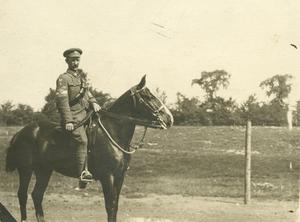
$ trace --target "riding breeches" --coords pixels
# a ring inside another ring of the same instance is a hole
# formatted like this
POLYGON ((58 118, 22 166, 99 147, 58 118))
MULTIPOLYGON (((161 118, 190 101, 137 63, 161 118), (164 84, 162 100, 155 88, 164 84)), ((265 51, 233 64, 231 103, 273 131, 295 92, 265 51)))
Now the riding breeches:
MULTIPOLYGON (((79 177, 84 167, 87 155, 87 146, 88 142, 87 137, 85 130, 86 129, 82 126, 72 131, 71 136, 71 143, 72 155, 75 155, 71 158, 76 162, 76 168, 77 176, 79 177)), ((73 115, 73 118, 75 125, 79 122, 84 118, 86 114, 85 112, 82 112, 76 115, 73 115)))

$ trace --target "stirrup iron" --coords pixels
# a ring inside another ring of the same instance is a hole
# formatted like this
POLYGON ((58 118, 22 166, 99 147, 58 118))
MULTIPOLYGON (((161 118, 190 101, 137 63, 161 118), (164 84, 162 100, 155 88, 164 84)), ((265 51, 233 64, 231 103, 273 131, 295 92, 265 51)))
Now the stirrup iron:
POLYGON ((87 169, 83 170, 80 176, 80 181, 85 182, 92 182, 93 180, 92 174, 87 170, 85 170, 87 169), (87 175, 91 176, 90 180, 89 178, 85 178, 86 174, 87 175))

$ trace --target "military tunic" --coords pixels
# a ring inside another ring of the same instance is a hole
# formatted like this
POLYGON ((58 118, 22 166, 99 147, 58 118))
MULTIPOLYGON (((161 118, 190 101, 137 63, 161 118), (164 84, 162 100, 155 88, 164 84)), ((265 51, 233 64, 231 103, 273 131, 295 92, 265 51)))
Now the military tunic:
MULTIPOLYGON (((88 89, 88 83, 86 78, 86 74, 81 70, 75 71, 68 69, 65 73, 61 74, 57 80, 56 85, 56 101, 57 107, 61 117, 61 121, 63 129, 67 123, 72 123, 75 125, 85 118, 86 114, 86 110, 90 107, 92 103, 96 103, 97 102, 88 89)), ((71 143, 70 145, 71 149, 74 149, 72 160, 76 160, 77 173, 79 178, 84 166, 86 157, 87 149, 87 136, 83 125, 75 130, 70 133, 71 137, 71 143)))

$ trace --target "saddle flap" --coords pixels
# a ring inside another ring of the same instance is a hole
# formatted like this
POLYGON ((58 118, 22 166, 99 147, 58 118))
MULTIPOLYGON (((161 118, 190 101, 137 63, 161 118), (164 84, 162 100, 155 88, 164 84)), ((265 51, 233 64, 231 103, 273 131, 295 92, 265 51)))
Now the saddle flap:
POLYGON ((48 121, 40 121, 38 122, 39 130, 39 136, 48 141, 48 143, 53 144, 60 145, 64 145, 64 146, 69 143, 69 140, 70 138, 67 131, 63 130, 60 124, 54 122, 48 121))

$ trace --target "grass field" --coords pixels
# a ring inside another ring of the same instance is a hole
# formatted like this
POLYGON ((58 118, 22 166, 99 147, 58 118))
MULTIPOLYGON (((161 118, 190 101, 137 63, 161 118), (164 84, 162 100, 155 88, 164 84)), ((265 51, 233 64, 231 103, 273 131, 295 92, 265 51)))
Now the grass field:
MULTIPOLYGON (((245 129, 241 127, 174 127, 166 131, 156 130, 148 130, 145 142, 145 146, 133 155, 129 170, 123 187, 122 194, 129 198, 144 197, 150 194, 167 195, 175 194, 186 196, 243 198, 244 166, 244 137, 245 129)), ((296 128, 289 132, 285 128, 255 127, 252 130, 252 197, 259 200, 271 199, 278 200, 298 200, 299 190, 300 138, 300 129, 296 128)), ((0 128, 0 192, 16 192, 18 184, 17 172, 8 174, 4 170, 5 151, 10 138, 19 128, 0 128)), ((47 192, 58 194, 74 194, 74 188, 77 184, 77 180, 54 173, 51 179, 47 192)), ((88 188, 89 193, 99 193, 99 187, 97 183, 92 183, 88 188)), ((138 128, 134 139, 138 141, 143 130, 138 128)))

